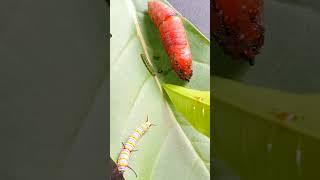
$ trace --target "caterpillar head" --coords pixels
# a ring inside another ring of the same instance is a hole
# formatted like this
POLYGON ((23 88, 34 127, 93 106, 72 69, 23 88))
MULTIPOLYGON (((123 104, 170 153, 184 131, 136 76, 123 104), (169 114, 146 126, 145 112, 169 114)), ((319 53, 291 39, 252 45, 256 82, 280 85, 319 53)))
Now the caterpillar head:
POLYGON ((170 60, 171 58, 172 67, 176 73, 179 77, 181 79, 189 82, 193 74, 192 67, 192 57, 191 53, 189 49, 189 44, 181 46, 176 46, 176 49, 178 49, 178 53, 175 52, 171 54, 170 60))
POLYGON ((150 127, 151 126, 152 126, 151 122, 147 121, 142 125, 142 127, 143 131, 147 131, 150 127))
POLYGON ((155 124, 153 124, 148 120, 148 116, 147 115, 147 119, 145 123, 143 123, 141 127, 142 127, 143 131, 147 131, 151 126, 155 126, 155 124))

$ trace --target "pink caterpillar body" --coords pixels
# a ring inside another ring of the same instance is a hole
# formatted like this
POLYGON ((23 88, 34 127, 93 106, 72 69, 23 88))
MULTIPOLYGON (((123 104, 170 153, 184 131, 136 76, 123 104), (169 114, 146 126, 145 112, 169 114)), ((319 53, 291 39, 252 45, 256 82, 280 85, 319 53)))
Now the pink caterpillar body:
POLYGON ((188 81, 190 80, 193 72, 192 69, 192 56, 190 48, 184 27, 181 18, 177 16, 173 9, 169 7, 163 3, 159 1, 149 1, 148 4, 148 12, 153 22, 159 31, 161 40, 167 54, 171 62, 172 67, 179 77, 180 79, 188 81))
POLYGON ((143 123, 140 127, 136 128, 134 132, 129 137, 126 143, 124 143, 119 156, 118 158, 117 165, 118 170, 120 173, 124 173, 128 168, 132 170, 135 174, 137 176, 136 172, 129 166, 128 167, 128 162, 131 155, 132 151, 135 151, 136 143, 153 124, 150 123, 147 117, 147 121, 143 123))

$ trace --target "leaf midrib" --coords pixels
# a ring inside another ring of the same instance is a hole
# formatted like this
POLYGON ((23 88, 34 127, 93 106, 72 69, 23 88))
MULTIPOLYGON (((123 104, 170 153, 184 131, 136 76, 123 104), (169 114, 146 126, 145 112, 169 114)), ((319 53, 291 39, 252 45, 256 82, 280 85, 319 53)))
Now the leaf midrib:
MULTIPOLYGON (((153 65, 151 61, 150 60, 149 55, 147 49, 146 43, 144 41, 143 35, 142 35, 140 27, 137 19, 136 12, 136 8, 133 3, 132 0, 128 0, 126 1, 131 3, 130 4, 133 9, 130 9, 129 7, 129 11, 131 11, 132 17, 133 18, 137 33, 138 39, 139 39, 142 46, 144 52, 147 57, 147 59, 153 68, 153 65)), ((205 172, 210 175, 210 173, 205 164, 205 163, 198 153, 194 148, 191 141, 190 140, 186 135, 180 125, 177 121, 176 119, 172 119, 176 125, 176 126, 179 130, 179 131, 186 140, 188 141, 187 146, 190 146, 192 150, 197 156, 201 161, 201 162, 205 168, 203 168, 207 171, 205 172)), ((165 101, 165 106, 168 110, 169 113, 170 111, 171 117, 175 118, 174 114, 167 101, 165 101)), ((163 92, 161 84, 157 76, 153 76, 153 77, 156 81, 161 93, 163 94, 163 92)), ((206 39, 204 35, 200 33, 205 39, 206 39)), ((156 164, 156 161, 153 166, 153 168, 156 164)), ((169 132, 167 135, 168 136, 169 132)))

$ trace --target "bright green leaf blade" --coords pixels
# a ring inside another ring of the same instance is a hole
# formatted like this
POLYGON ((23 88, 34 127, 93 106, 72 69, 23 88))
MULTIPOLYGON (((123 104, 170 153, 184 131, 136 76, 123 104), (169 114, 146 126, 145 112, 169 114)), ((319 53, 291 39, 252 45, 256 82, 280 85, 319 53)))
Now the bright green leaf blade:
MULTIPOLYGON (((110 126, 110 157, 116 162, 121 148, 121 142, 125 142, 134 129, 146 120, 147 114, 151 122, 157 125, 153 127, 139 140, 137 149, 140 151, 134 152, 129 161, 129 165, 137 172, 139 179, 195 179, 206 180, 210 178, 209 167, 210 169, 210 139, 198 132, 190 125, 176 114, 163 95, 160 82, 176 82, 179 84, 184 84, 171 72, 168 73, 164 72, 153 77, 149 73, 139 55, 144 52, 154 66, 160 65, 162 67, 169 68, 168 60, 160 41, 159 35, 146 12, 147 8, 147 0, 141 0, 137 1, 129 0, 114 0, 110 3, 111 17, 111 27, 110 68, 111 91, 110 108, 111 119, 110 126), (157 52, 163 56, 157 65, 153 58, 154 54, 151 52, 157 52)), ((185 86, 205 90, 209 89, 209 55, 209 41, 198 31, 191 25, 185 21, 187 34, 190 39, 191 50, 195 59, 194 68, 194 77, 189 84, 185 84, 185 86), (200 59, 201 63, 195 62, 200 59)), ((134 174, 129 170, 124 174, 127 179, 136 179, 134 174)))
POLYGON ((210 91, 202 91, 191 89, 186 88, 170 84, 164 84, 163 87, 166 91, 170 99, 177 110, 184 115, 184 116, 194 128, 208 137, 210 137, 210 91))
POLYGON ((215 142, 215 153, 238 173, 243 179, 298 179, 310 179, 310 177, 319 177, 318 169, 316 164, 320 161, 318 154, 320 150, 320 123, 319 118, 320 94, 307 94, 301 95, 247 85, 215 76, 214 80, 216 88, 214 96, 215 102, 215 118, 220 120, 215 122, 215 128, 214 134, 215 142), (288 116, 278 116, 278 113, 288 113, 288 116))
MULTIPOLYGON (((208 170, 209 172, 210 168, 210 139, 206 136, 201 133, 200 133, 195 129, 193 127, 179 112, 175 111, 173 111, 175 116, 186 136, 187 136, 196 152, 197 152, 201 159, 204 163, 208 170)), ((172 108, 173 106, 173 105, 170 101, 169 103, 172 108)))

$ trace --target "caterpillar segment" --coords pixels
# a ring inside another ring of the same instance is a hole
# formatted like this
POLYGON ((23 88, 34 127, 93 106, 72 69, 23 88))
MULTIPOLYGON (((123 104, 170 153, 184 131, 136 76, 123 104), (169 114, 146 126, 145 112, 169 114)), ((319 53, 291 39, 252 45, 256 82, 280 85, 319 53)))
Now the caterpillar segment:
POLYGON ((189 44, 185 30, 181 18, 177 16, 174 10, 163 3, 159 1, 148 1, 148 12, 150 17, 154 24, 157 28, 160 34, 160 38, 166 52, 170 60, 172 69, 174 70, 180 79, 188 81, 191 79, 193 73, 192 68, 192 56, 189 44))
POLYGON ((148 116, 147 115, 147 120, 134 130, 134 131, 129 137, 126 143, 122 143, 122 148, 117 161, 117 166, 118 170, 120 173, 124 173, 127 169, 131 169, 135 174, 137 178, 137 174, 128 164, 128 162, 133 151, 137 151, 135 148, 139 139, 148 131, 151 126, 156 126, 148 120, 148 116))

